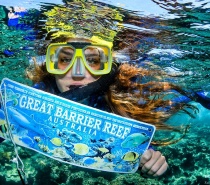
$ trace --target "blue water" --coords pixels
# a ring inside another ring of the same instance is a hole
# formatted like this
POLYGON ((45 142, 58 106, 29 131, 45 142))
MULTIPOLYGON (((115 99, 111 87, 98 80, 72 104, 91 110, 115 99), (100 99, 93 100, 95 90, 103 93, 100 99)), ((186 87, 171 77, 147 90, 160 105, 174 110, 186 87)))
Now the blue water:
MULTIPOLYGON (((173 75, 173 83, 180 85, 185 89, 197 91, 201 90, 205 91, 207 96, 210 97, 210 55, 209 51, 210 41, 210 2, 207 0, 179 0, 173 1, 149 0, 145 1, 141 0, 133 0, 129 1, 123 0, 117 1, 111 0, 89 1, 85 1, 85 7, 76 1, 46 0, 39 1, 35 0, 9 2, 5 0, 1 0, 0 5, 0 39, 1 43, 0 54, 0 81, 5 77, 31 86, 31 81, 25 78, 25 68, 29 65, 32 56, 39 56, 40 60, 44 58, 45 52, 41 49, 46 43, 47 30, 52 29, 59 29, 59 23, 65 23, 65 25, 70 25, 76 23, 72 31, 78 34, 90 34, 91 28, 97 29, 108 39, 113 39, 113 34, 116 34, 114 45, 114 50, 117 51, 116 58, 121 62, 128 60, 134 63, 137 61, 148 61, 164 70, 168 74, 173 75), (8 21, 8 10, 9 6, 14 6, 18 12, 19 18, 8 21), (50 16, 45 14, 55 7, 64 8, 59 15, 55 15, 51 17, 51 23, 46 26, 50 16), (126 46, 129 46, 129 50, 122 49, 126 46), (69 8, 72 13, 67 13, 69 8), (16 7, 22 7, 21 11, 16 7), (95 20, 98 24, 93 24, 95 20)), ((141 177, 138 172, 134 174, 114 174, 80 168, 58 162, 24 148, 19 147, 19 153, 25 165, 25 170, 28 175, 29 184, 37 185, 46 184, 112 184, 116 185, 125 184, 163 184, 176 185, 185 184, 189 185, 206 184, 210 184, 210 170, 209 141, 210 128, 209 123, 210 111, 196 102, 191 102, 198 107, 199 112, 194 119, 181 115, 175 116, 171 119, 177 123, 191 123, 191 128, 184 139, 177 143, 169 146, 157 148, 165 155, 170 167, 166 174, 161 179, 146 179, 141 177)), ((4 185, 21 184, 16 168, 15 164, 11 161, 14 157, 14 149, 10 142, 1 143, 0 150, 0 172, 0 184, 4 185)))

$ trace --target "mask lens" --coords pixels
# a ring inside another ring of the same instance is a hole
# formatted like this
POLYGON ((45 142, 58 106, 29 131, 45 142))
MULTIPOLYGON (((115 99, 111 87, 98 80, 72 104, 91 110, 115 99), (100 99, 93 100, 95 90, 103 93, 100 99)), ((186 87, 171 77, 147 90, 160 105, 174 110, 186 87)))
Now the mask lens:
POLYGON ((53 62, 54 69, 57 69, 62 71, 69 67, 72 63, 72 61, 75 50, 73 47, 69 46, 62 46, 58 47, 54 47, 52 48, 54 51, 51 58, 51 62, 53 62))
POLYGON ((106 69, 108 61, 108 52, 109 54, 108 48, 101 46, 89 46, 85 48, 83 52, 84 52, 85 57, 86 61, 86 63, 89 67, 90 68, 95 71, 100 71, 106 69))

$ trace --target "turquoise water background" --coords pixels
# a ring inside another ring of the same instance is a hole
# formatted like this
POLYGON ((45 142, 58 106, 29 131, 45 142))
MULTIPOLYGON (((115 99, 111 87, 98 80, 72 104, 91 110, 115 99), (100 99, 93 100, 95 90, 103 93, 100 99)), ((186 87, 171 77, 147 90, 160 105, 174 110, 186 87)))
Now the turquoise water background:
MULTIPOLYGON (((173 82, 180 85, 184 88, 197 91, 202 90, 210 97, 210 54, 209 50, 210 44, 210 2, 206 0, 178 0, 174 1, 150 0, 146 1, 140 0, 122 1, 106 0, 99 1, 85 1, 99 7, 108 7, 120 12, 123 16, 123 20, 119 22, 124 25, 125 35, 122 34, 124 40, 134 37, 139 41, 136 47, 139 52, 135 59, 142 61, 149 61, 158 66, 166 72, 173 75, 173 82)), ((209 137, 210 133, 210 127, 209 123, 210 111, 206 109, 196 102, 191 102, 198 107, 199 112, 194 119, 188 117, 183 115, 177 115, 172 118, 177 124, 182 123, 190 123, 191 127, 185 138, 173 145, 162 147, 157 147, 166 157, 170 167, 165 175, 158 179, 151 179, 141 177, 138 171, 134 174, 118 174, 85 169, 61 163, 24 148, 18 147, 21 158, 25 165, 25 171, 28 175, 29 185, 54 184, 64 185, 71 184, 87 184, 136 185, 159 184, 180 185, 184 184, 188 185, 197 185, 210 184, 210 141, 209 137)), ((30 57, 39 55, 38 50, 42 45, 44 35, 42 25, 45 20, 42 13, 57 5, 65 5, 66 1, 57 0, 47 1, 21 1, 9 2, 5 0, 1 0, 0 5, 0 41, 1 45, 0 52, 0 81, 5 77, 31 86, 31 82, 25 77, 25 68, 29 65, 30 57), (26 8, 26 12, 18 21, 18 25, 12 26, 8 25, 8 6, 18 6, 26 8)), ((11 161, 15 158, 13 145, 8 141, 0 144, 0 184, 5 185, 21 184, 20 178, 17 173, 16 164, 11 161)), ((119 53, 119 59, 128 57, 125 53, 119 53)), ((99 16, 109 19, 108 15, 104 13, 99 16)), ((98 16, 92 15, 93 20, 98 16)), ((110 26, 109 29, 115 28, 110 26)))

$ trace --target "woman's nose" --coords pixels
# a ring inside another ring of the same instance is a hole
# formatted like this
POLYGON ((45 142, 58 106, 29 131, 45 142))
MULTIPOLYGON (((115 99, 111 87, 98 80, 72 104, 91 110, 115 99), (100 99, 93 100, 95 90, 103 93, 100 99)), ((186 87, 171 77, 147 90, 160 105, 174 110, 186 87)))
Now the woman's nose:
POLYGON ((85 70, 86 70, 83 62, 81 57, 77 57, 76 60, 73 65, 72 70, 72 77, 85 77, 85 70))

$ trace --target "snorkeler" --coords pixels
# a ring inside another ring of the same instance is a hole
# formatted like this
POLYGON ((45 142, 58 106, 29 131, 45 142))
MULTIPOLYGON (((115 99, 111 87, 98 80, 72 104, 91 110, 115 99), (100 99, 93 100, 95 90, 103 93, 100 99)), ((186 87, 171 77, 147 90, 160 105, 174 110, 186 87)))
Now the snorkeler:
POLYGON ((25 25, 18 20, 23 17, 24 17, 25 13, 26 15, 27 10, 25 8, 21 7, 15 7, 11 6, 7 9, 9 10, 8 15, 8 24, 7 24, 10 29, 15 30, 13 29, 18 29, 24 26, 25 25))
MULTIPOLYGON (((151 123, 155 125, 157 129, 166 129, 173 130, 173 127, 166 125, 162 122, 171 116, 171 115, 184 107, 185 102, 177 101, 174 105, 169 101, 158 99, 148 102, 148 97, 158 91, 171 90, 175 90, 180 93, 183 93, 179 88, 165 82, 163 83, 157 82, 153 85, 150 81, 148 84, 139 84, 135 82, 132 77, 141 76, 148 74, 148 71, 127 64, 121 65, 113 62, 111 49, 112 47, 112 43, 93 37, 90 39, 76 38, 61 37, 60 43, 54 42, 48 46, 46 57, 46 62, 39 66, 40 65, 35 64, 34 71, 28 71, 28 75, 34 83, 34 87, 80 103, 85 104, 109 112, 113 112, 122 116, 129 117, 134 119, 151 123), (164 111, 158 109, 164 106, 164 111), (166 110, 167 106, 171 107, 167 110, 166 110), (141 93, 140 88, 144 90, 141 93)), ((145 174, 155 177, 162 175, 167 169, 168 165, 164 157, 160 152, 149 149, 142 155, 140 163, 141 171, 145 174)))
MULTIPOLYGON (((27 74, 34 83, 34 88, 40 89, 77 102, 108 112, 113 112, 119 115, 154 124, 158 130, 168 130, 181 132, 182 128, 170 126, 164 123, 171 116, 180 110, 187 108, 194 110, 197 108, 188 105, 188 101, 196 100, 202 104, 198 96, 196 98, 192 93, 189 97, 186 92, 177 86, 173 84, 165 82, 150 81, 146 82, 141 82, 142 77, 151 76, 157 76, 157 72, 127 64, 118 64, 113 62, 112 53, 112 43, 105 41, 94 36, 90 39, 78 38, 71 38, 64 35, 57 40, 52 42, 47 48, 46 61, 41 65, 37 65, 35 60, 35 66, 34 70, 28 70, 27 74), (173 93, 179 98, 165 99, 164 101, 164 97, 173 93), (157 98, 151 99, 152 95, 157 98)), ((149 149, 142 155, 140 163, 141 171, 145 174, 155 177, 162 175, 167 170, 168 166, 165 158, 160 152, 149 149)), ((185 111, 190 116, 192 116, 191 112, 185 111)), ((166 144, 175 143, 172 140, 166 144)), ((161 144, 160 142, 156 143, 152 142, 154 144, 161 144)))
MULTIPOLYGON (((93 37, 91 39, 75 38, 61 37, 60 43, 53 43, 48 46, 46 57, 46 63, 40 66, 35 64, 34 71, 27 71, 28 76, 35 83, 34 87, 80 103, 88 105, 109 112, 113 112, 113 108, 117 110, 117 107, 114 107, 109 99, 108 93, 115 80, 118 73, 119 64, 113 63, 111 50, 112 48, 112 43, 93 37)), ((141 171, 143 173, 150 176, 157 177, 163 174, 168 169, 168 165, 164 156, 160 152, 149 149, 142 155, 140 163, 141 171)), ((117 113, 121 116, 120 112, 117 113)))
POLYGON ((13 28, 18 25, 18 23, 19 15, 15 12, 14 7, 10 6, 12 7, 9 7, 8 18, 8 26, 11 28, 13 28))

